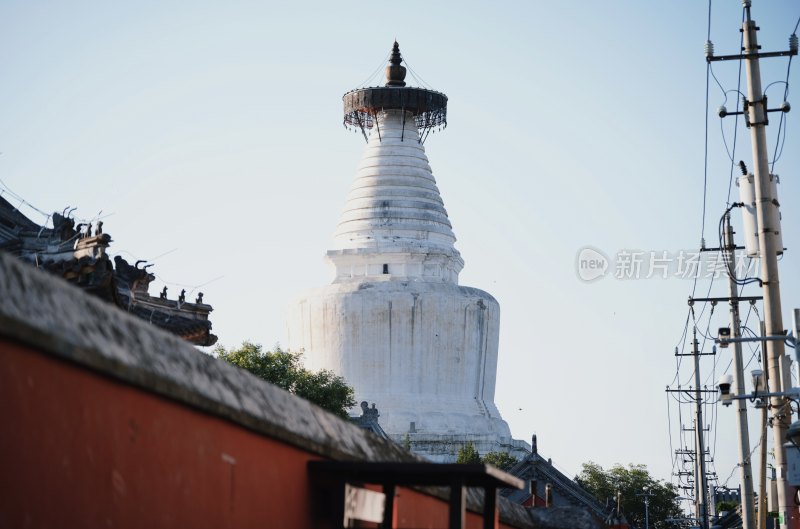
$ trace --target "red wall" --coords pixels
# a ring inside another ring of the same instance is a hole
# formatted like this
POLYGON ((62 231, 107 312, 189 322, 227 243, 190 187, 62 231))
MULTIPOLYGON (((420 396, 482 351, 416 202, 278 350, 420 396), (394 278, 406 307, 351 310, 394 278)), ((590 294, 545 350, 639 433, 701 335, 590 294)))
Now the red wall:
MULTIPOLYGON (((3 427, 0 437, 0 528, 104 527, 125 528, 313 528, 306 463, 318 456, 246 430, 226 420, 213 417, 0 338, 0 415, 3 427)), ((447 528, 447 503, 412 490, 399 489, 395 517, 396 527, 447 528)), ((479 529, 481 517, 470 512, 467 527, 479 529)))
MULTIPOLYGON (((448 511, 443 502, 437 498, 429 496, 413 490, 402 489, 396 494, 397 509, 395 517, 395 528, 406 528, 435 529, 448 527, 448 511)), ((482 517, 469 511, 466 520, 466 529, 480 529, 484 526, 482 517)), ((499 527, 506 527, 504 524, 499 527)))

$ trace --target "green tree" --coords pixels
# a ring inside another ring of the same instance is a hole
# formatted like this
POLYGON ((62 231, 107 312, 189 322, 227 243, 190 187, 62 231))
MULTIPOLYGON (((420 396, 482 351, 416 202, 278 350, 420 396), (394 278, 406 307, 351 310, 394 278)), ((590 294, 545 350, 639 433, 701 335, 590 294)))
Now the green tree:
POLYGON ((739 502, 733 501, 720 501, 716 506, 717 512, 729 511, 728 512, 736 510, 739 506, 739 502))
POLYGON ((313 372, 304 368, 301 363, 301 354, 282 350, 278 345, 274 351, 264 351, 261 345, 246 341, 238 349, 227 350, 219 344, 213 351, 219 359, 247 370, 258 377, 306 399, 331 412, 344 418, 348 418, 348 409, 355 405, 354 391, 343 378, 328 370, 313 372))
POLYGON ((681 516, 681 512, 677 492, 672 484, 653 478, 649 473, 645 465, 630 464, 626 467, 618 464, 607 470, 594 462, 583 463, 582 472, 575 478, 576 482, 593 495, 602 505, 609 499, 615 499, 618 490, 621 494, 621 508, 629 523, 641 528, 645 528, 645 511, 644 498, 638 495, 648 491, 652 494, 649 503, 650 528, 662 529, 667 526, 666 519, 681 516))
POLYGON ((475 449, 472 442, 467 442, 459 451, 457 457, 456 463, 463 464, 481 464, 481 459, 479 453, 475 449))
POLYGON ((500 452, 489 452, 483 456, 482 461, 485 464, 489 464, 503 471, 508 471, 520 461, 517 458, 505 452, 498 451, 500 452))

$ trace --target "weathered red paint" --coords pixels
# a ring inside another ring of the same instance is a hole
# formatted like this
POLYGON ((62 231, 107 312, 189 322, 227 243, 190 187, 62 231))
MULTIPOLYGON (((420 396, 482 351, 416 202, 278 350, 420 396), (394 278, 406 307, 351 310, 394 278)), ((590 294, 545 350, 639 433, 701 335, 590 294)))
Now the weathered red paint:
MULTIPOLYGON (((396 501, 398 509, 395 518, 395 527, 402 528, 441 529, 448 527, 448 511, 443 506, 443 502, 437 498, 409 489, 401 489, 398 493, 396 501)), ((483 529, 483 519, 476 513, 468 512, 466 519, 466 529, 483 529)), ((499 527, 508 527, 500 523, 499 527)))
MULTIPOLYGON (((0 338, 0 401, 3 429, 0 439, 0 527, 227 528, 312 528, 310 487, 305 464, 317 455, 250 431, 228 421, 199 412, 191 408, 0 338)), ((399 489, 395 513, 396 527, 447 528, 447 504, 443 500, 408 489, 399 489)), ((481 528, 480 515, 469 513, 467 528, 481 528)))

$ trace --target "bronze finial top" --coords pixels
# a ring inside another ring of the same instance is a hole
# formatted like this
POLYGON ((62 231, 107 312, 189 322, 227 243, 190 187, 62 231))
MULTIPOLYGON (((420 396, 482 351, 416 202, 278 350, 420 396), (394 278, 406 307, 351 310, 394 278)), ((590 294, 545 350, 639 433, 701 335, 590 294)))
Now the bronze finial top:
POLYGON ((358 127, 367 139, 365 129, 371 129, 377 122, 379 114, 388 110, 400 110, 411 114, 421 135, 420 143, 423 143, 429 132, 436 128, 446 127, 447 103, 448 99, 445 94, 426 88, 406 86, 405 78, 407 71, 397 42, 395 40, 388 64, 385 69, 386 82, 384 86, 364 87, 349 91, 343 96, 344 122, 345 127, 358 127))
POLYGON ((403 87, 407 84, 404 81, 406 74, 406 68, 401 65, 402 59, 399 48, 399 44, 395 40, 390 59, 390 65, 387 66, 385 70, 386 80, 385 86, 390 86, 403 87))

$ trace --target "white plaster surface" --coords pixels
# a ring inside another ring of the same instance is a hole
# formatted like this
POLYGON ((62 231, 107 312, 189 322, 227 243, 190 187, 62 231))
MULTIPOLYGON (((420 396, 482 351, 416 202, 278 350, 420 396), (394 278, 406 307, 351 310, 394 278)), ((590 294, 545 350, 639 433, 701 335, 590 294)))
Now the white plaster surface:
POLYGON ((355 388, 356 398, 378 405, 381 426, 392 438, 408 434, 414 422, 414 434, 430 446, 439 436, 449 447, 454 439, 474 438, 495 449, 512 446, 510 431, 494 404, 499 328, 499 306, 495 299, 484 291, 458 285, 458 275, 464 263, 453 244, 456 240, 412 117, 393 110, 379 116, 378 127, 373 128, 334 238, 335 248, 326 255, 337 271, 332 285, 307 292, 290 307, 289 320, 289 349, 303 352, 306 365, 313 370, 329 369, 343 376, 355 388))

